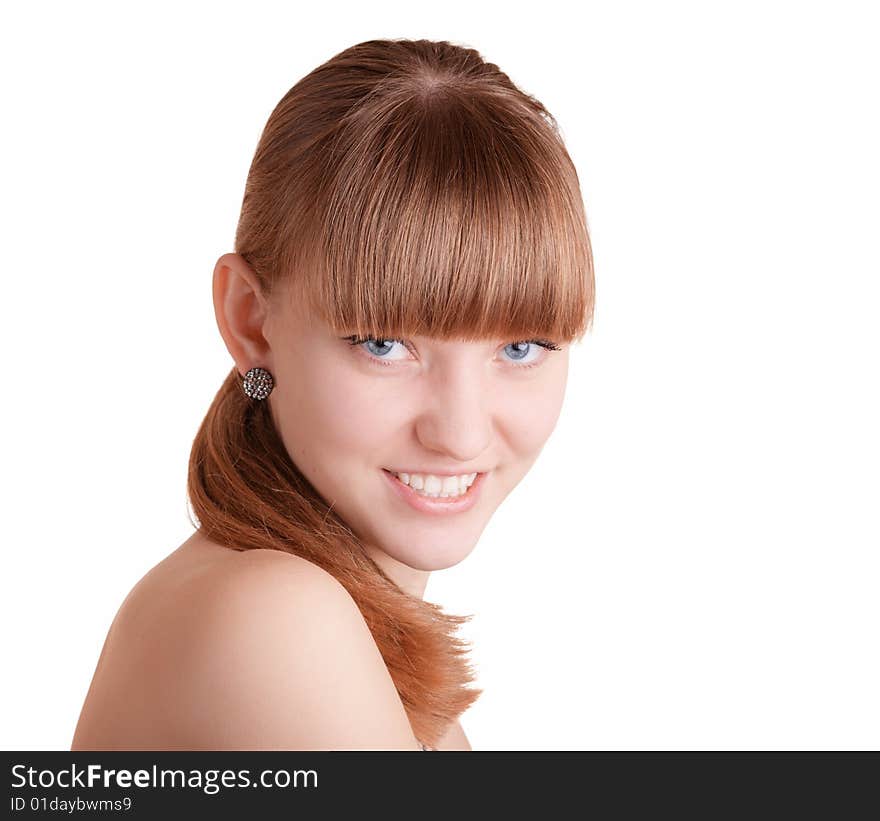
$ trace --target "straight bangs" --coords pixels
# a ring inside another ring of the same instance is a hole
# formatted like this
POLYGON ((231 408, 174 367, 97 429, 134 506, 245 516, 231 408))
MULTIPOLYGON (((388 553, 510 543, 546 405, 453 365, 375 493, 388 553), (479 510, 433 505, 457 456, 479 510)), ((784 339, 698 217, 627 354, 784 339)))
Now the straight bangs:
POLYGON ((583 336, 592 324, 594 297, 593 259, 577 175, 552 118, 504 94, 425 78, 414 91, 412 82, 371 95, 344 118, 322 156, 330 161, 311 216, 314 254, 300 270, 301 295, 335 332, 391 338, 420 336, 461 340, 542 338, 565 344, 583 336))

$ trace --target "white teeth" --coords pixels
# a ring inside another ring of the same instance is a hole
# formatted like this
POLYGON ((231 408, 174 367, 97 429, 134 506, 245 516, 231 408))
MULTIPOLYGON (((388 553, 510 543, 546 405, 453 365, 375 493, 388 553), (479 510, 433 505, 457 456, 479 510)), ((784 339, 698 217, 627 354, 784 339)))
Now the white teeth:
POLYGON ((467 490, 466 486, 460 489, 459 484, 459 477, 455 476, 444 477, 442 481, 440 492, 442 496, 458 495, 461 490, 467 490))
POLYGON ((475 480, 477 473, 457 476, 441 477, 429 474, 425 475, 417 474, 400 473, 396 476, 403 482, 421 494, 434 498, 441 498, 456 497, 464 494, 475 480))
POLYGON ((425 494, 439 495, 443 484, 440 478, 429 474, 425 479, 424 490, 425 494))

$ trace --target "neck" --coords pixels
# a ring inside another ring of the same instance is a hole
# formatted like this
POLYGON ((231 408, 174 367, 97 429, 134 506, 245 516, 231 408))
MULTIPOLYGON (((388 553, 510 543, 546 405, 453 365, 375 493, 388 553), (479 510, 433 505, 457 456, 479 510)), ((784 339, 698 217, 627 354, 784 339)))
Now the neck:
POLYGON ((406 593, 422 600, 431 571, 418 570, 408 566, 394 559, 372 545, 366 545, 365 549, 368 554, 389 578, 393 581, 406 593))

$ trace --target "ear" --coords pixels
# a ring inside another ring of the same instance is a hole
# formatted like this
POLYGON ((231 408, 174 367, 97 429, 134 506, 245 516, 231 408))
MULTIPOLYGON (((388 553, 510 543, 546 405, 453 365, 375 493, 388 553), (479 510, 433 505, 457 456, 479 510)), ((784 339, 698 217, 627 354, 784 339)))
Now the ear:
POLYGON ((228 253, 221 256, 216 263, 213 276, 213 299, 216 321, 227 348, 235 362, 240 375, 244 375, 252 367, 259 366, 271 369, 269 358, 269 345, 263 333, 263 327, 268 315, 268 307, 257 276, 242 256, 234 253, 228 253))

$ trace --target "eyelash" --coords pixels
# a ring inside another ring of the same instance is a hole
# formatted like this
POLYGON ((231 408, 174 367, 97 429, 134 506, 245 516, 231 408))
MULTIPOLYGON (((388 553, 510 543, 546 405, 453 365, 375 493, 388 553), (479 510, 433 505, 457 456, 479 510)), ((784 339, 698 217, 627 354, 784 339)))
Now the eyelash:
MULTIPOLYGON (((376 336, 369 336, 359 337, 355 334, 344 338, 352 346, 357 346, 369 341, 380 342, 398 342, 409 349, 409 347, 404 340, 395 338, 376 336)), ((551 341, 544 339, 531 339, 527 340, 518 340, 510 344, 521 344, 524 342, 528 344, 535 344, 552 351, 557 351, 561 348, 551 341)), ((392 366, 392 361, 381 359, 366 353, 370 360, 381 366, 392 366)), ((519 365, 513 364, 513 368, 524 369, 533 368, 543 363, 543 359, 526 365, 519 365)))

